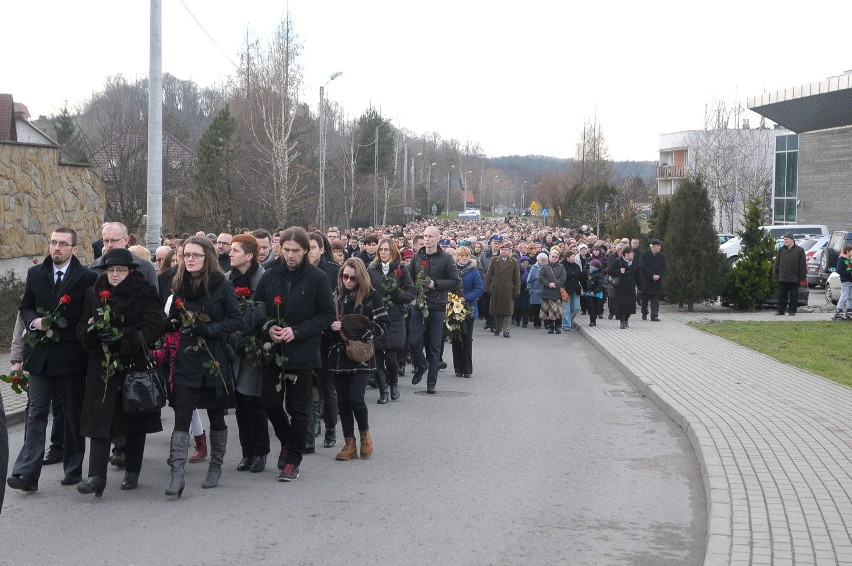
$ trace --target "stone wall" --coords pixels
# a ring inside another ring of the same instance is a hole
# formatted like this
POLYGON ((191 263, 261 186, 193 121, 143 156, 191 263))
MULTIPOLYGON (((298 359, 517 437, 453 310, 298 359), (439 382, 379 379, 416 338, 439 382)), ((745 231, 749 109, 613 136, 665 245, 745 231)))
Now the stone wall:
POLYGON ((104 217, 106 188, 91 166, 60 164, 58 147, 2 142, 0 146, 0 236, 0 271, 40 261, 47 255, 47 244, 51 231, 58 226, 67 226, 77 230, 79 243, 78 257, 85 265, 92 261, 91 241, 99 238, 100 226, 104 217))
POLYGON ((797 212, 797 224, 826 224, 830 230, 852 230, 852 126, 803 134, 799 135, 798 178, 798 187, 797 196, 800 202, 797 212))

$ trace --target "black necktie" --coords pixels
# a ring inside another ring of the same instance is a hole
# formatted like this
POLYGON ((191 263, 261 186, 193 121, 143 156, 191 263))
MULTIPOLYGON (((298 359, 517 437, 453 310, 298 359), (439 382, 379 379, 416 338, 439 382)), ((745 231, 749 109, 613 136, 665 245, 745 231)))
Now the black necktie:
POLYGON ((55 286, 58 291, 61 287, 63 275, 63 271, 58 271, 56 275, 56 281, 55 286))

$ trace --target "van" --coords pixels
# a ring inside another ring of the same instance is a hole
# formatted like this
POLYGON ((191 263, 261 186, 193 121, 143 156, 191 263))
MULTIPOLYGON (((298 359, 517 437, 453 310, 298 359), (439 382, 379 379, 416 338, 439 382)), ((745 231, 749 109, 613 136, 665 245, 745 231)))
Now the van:
MULTIPOLYGON (((829 236, 830 234, 827 225, 769 225, 759 227, 776 239, 782 238, 784 234, 791 232, 798 238, 804 238, 810 236, 829 236)), ((719 251, 725 254, 729 264, 733 265, 737 260, 740 252, 741 242, 741 238, 738 236, 721 245, 719 251)))

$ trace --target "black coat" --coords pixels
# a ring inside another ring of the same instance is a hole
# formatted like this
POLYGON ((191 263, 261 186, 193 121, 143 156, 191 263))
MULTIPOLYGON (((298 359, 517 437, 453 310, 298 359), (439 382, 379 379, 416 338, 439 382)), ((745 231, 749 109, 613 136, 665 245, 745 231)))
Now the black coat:
MULTIPOLYGON (((305 259, 295 271, 289 270, 283 260, 279 260, 266 271, 259 284, 256 294, 256 300, 264 304, 267 322, 265 324, 265 340, 270 340, 268 333, 269 321, 275 319, 279 310, 282 322, 293 329, 295 339, 283 345, 283 354, 287 359, 286 368, 291 370, 316 369, 321 367, 321 357, 320 348, 322 332, 329 327, 334 318, 334 308, 329 280, 324 272, 311 264, 305 259), (282 303, 278 309, 274 297, 281 297, 282 303)), ((271 367, 278 369, 274 364, 270 363, 271 367)))
POLYGON ((575 262, 566 260, 562 262, 562 264, 566 272, 566 276, 564 284, 565 290, 570 294, 579 296, 582 292, 583 288, 584 278, 583 272, 581 266, 575 262))
POLYGON ((666 272, 666 264, 665 257, 662 251, 654 255, 649 249, 642 253, 639 269, 641 274, 639 286, 643 294, 652 295, 658 295, 662 294, 662 277, 666 272), (653 281, 653 275, 659 275, 660 279, 653 281))
POLYGON ((408 270, 400 266, 399 262, 395 261, 390 264, 388 275, 383 274, 380 261, 373 261, 368 267, 368 272, 370 276, 372 286, 384 300, 385 291, 383 289, 386 283, 395 282, 398 287, 390 295, 390 308, 386 308, 390 321, 390 327, 385 334, 375 339, 375 348, 381 350, 400 350, 406 345, 406 330, 405 313, 408 306, 416 297, 416 289, 408 270))
POLYGON ((416 252, 409 265, 411 279, 416 282, 417 273, 423 272, 434 281, 434 287, 425 292, 426 302, 429 310, 444 310, 448 301, 448 292, 457 292, 461 281, 454 258, 439 248, 432 254, 427 254, 425 246, 416 252))
POLYGON ((102 345, 95 331, 87 332, 90 318, 98 319, 97 309, 103 307, 97 293, 108 289, 113 295, 108 301, 115 325, 124 335, 111 349, 116 352, 126 369, 133 363, 139 370, 146 367, 145 350, 162 336, 164 315, 157 290, 137 271, 133 271, 119 285, 112 287, 108 282, 106 273, 102 274, 86 293, 83 314, 76 328, 77 337, 89 353, 86 383, 81 416, 80 434, 87 437, 107 439, 138 432, 153 433, 162 430, 159 411, 150 415, 130 415, 123 412, 120 390, 123 380, 123 373, 114 374, 106 385, 103 380, 104 370, 102 364, 104 357, 102 345), (139 339, 137 331, 142 332, 145 342, 144 347, 139 339))
POLYGON ((93 285, 98 276, 95 272, 83 266, 74 255, 64 271, 62 286, 58 291, 54 286, 53 265, 50 257, 45 258, 44 262, 29 269, 27 274, 24 292, 19 309, 25 328, 29 328, 34 320, 43 316, 37 309, 52 312, 58 305, 61 297, 67 294, 71 301, 58 309, 57 316, 64 318, 67 323, 67 327, 53 329, 58 333, 59 341, 55 342, 49 339, 37 345, 34 350, 25 345, 23 353, 24 364, 23 369, 30 373, 57 376, 76 375, 82 377, 87 361, 87 354, 77 338, 75 329, 83 313, 85 293, 93 285))
MULTIPOLYGON (((387 312, 384 307, 381 297, 374 288, 365 298, 362 304, 356 308, 350 297, 345 290, 341 290, 338 299, 338 311, 341 317, 348 314, 361 314, 370 320, 370 327, 364 330, 359 337, 346 334, 349 340, 374 341, 387 332, 390 322, 387 312)), ((350 360, 346 355, 344 342, 338 331, 331 334, 332 346, 329 356, 329 372, 335 374, 350 374, 366 372, 374 372, 376 368, 375 356, 366 362, 361 363, 350 360)))
POLYGON ((610 276, 619 278, 619 284, 614 287, 615 298, 617 301, 619 316, 624 315, 636 314, 636 288, 638 271, 635 260, 628 265, 627 261, 620 257, 614 256, 611 260, 607 271, 610 276), (622 268, 626 269, 624 273, 620 272, 622 268))
MULTIPOLYGON (((197 335, 190 333, 180 332, 178 348, 173 363, 173 379, 175 384, 192 388, 209 387, 216 388, 216 398, 224 398, 224 386, 227 384, 228 394, 233 396, 234 382, 232 365, 235 361, 233 352, 226 343, 227 337, 242 327, 242 317, 233 286, 220 272, 214 272, 209 283, 209 297, 202 289, 196 294, 186 285, 175 293, 175 299, 172 303, 169 314, 170 320, 181 320, 180 312, 176 304, 178 299, 183 300, 185 310, 192 312, 205 313, 210 317, 210 321, 205 323, 209 333, 203 340, 218 363, 221 376, 217 373, 211 373, 209 368, 203 365, 211 361, 211 356, 202 348, 194 349, 199 344, 197 335)), ((188 273, 184 282, 189 279, 188 273)))

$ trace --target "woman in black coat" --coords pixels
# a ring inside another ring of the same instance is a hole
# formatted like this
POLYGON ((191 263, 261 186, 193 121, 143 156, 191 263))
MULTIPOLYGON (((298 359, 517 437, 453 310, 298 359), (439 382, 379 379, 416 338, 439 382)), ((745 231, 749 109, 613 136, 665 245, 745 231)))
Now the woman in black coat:
POLYGON ((123 411, 121 390, 124 372, 115 372, 105 384, 105 359, 104 344, 126 369, 132 365, 145 369, 147 349, 163 334, 163 315, 157 291, 136 268, 131 253, 125 249, 113 249, 104 256, 104 272, 86 293, 83 314, 76 329, 77 336, 89 353, 86 384, 81 417, 80 434, 90 438, 89 469, 89 480, 77 485, 81 493, 101 496, 105 486, 111 439, 117 436, 126 436, 126 473, 120 489, 128 490, 137 488, 147 434, 162 431, 160 412, 144 415, 131 415, 123 411), (110 315, 111 327, 121 332, 120 337, 116 338, 116 332, 105 328, 98 329, 91 326, 103 318, 107 309, 110 315))
POLYGON ((338 283, 334 299, 337 304, 337 319, 331 323, 333 344, 329 359, 329 371, 333 375, 338 396, 338 409, 345 442, 343 449, 336 456, 337 460, 348 460, 358 456, 355 441, 354 428, 356 421, 360 434, 361 445, 360 458, 369 458, 373 452, 373 444, 368 422, 368 412, 364 397, 367 380, 376 371, 375 356, 364 362, 353 361, 347 355, 341 332, 350 340, 370 342, 386 333, 390 322, 381 297, 372 287, 369 274, 359 258, 351 258, 345 261, 339 272, 338 283), (362 315, 363 326, 345 325, 341 318, 351 314, 362 315))
POLYGON ((173 390, 171 404, 176 414, 170 449, 171 481, 165 495, 181 497, 184 486, 184 470, 189 442, 189 430, 194 408, 206 409, 210 424, 210 460, 207 477, 202 484, 203 488, 217 487, 227 442, 228 433, 224 417, 226 408, 234 406, 234 380, 232 371, 233 353, 225 342, 228 336, 242 327, 242 317, 232 283, 226 279, 219 267, 217 254, 207 238, 191 237, 184 242, 183 258, 172 284, 174 299, 168 316, 180 330, 180 338, 173 364, 173 390))
POLYGON ((408 270, 400 266, 401 258, 396 242, 390 238, 384 238, 379 243, 376 260, 370 263, 368 270, 372 286, 381 296, 390 319, 390 326, 387 333, 375 338, 376 362, 376 373, 380 391, 379 404, 387 403, 390 388, 390 399, 396 401, 400 396, 400 390, 398 385, 399 367, 397 352, 403 348, 406 342, 405 308, 416 298, 416 290, 408 270))
POLYGON ((609 263, 608 274, 613 278, 618 278, 618 284, 613 286, 618 315, 621 329, 628 328, 628 320, 630 315, 636 313, 636 286, 638 274, 638 267, 634 259, 634 253, 632 248, 626 247, 621 257, 613 255, 609 263))

